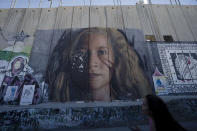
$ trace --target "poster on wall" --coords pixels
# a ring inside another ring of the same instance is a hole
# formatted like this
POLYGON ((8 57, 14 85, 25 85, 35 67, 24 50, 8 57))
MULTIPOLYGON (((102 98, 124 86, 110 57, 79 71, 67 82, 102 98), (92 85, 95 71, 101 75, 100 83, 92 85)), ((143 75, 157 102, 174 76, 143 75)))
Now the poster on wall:
MULTIPOLYGON (((145 65, 142 60, 137 49, 134 49, 134 45, 141 46, 139 45, 145 43, 135 43, 134 39, 138 39, 128 32, 126 33, 122 30, 111 28, 99 28, 95 27, 93 28, 88 28, 73 30, 71 34, 67 29, 62 35, 52 52, 50 58, 48 65, 47 70, 46 76, 49 87, 49 99, 53 101, 100 101, 123 100, 135 100, 144 96, 152 92, 151 87, 144 70, 145 65)), ((144 36, 138 33, 138 37, 140 36, 144 36)), ((144 55, 143 61, 144 60, 147 55, 144 55)), ((133 31, 133 34, 137 34, 137 33, 133 31)), ((145 50, 147 48, 140 48, 145 50)))
POLYGON ((170 86, 170 93, 192 93, 197 92, 197 45, 194 43, 173 43, 169 44, 157 44, 162 65, 164 73, 170 86))
POLYGON ((167 85, 168 87, 167 83, 166 78, 163 74, 160 73, 157 67, 156 68, 154 74, 152 75, 154 84, 155 90, 156 95, 164 95, 168 94, 167 85))
POLYGON ((20 101, 20 105, 28 105, 32 104, 34 94, 35 86, 36 85, 24 85, 21 98, 20 101))
POLYGON ((9 34, 8 36, 5 32, 7 31, 1 30, 0 40, 1 40, 0 51, 0 98, 2 98, 6 91, 5 91, 8 87, 9 86, 18 86, 19 90, 18 95, 19 93, 18 99, 20 98, 22 93, 23 85, 35 85, 35 93, 35 98, 33 101, 34 104, 39 103, 41 102, 42 94, 41 83, 44 81, 42 73, 38 72, 35 73, 33 69, 29 64, 30 52, 31 54, 32 47, 32 43, 28 40, 30 36, 22 30, 20 33, 8 32, 9 34), (3 37, 6 39, 1 39, 3 37))
POLYGON ((4 97, 4 101, 6 102, 10 101, 14 101, 16 97, 16 94, 18 90, 18 86, 8 86, 7 89, 6 93, 4 97))
POLYGON ((3 83, 4 77, 8 69, 8 65, 12 59, 13 60, 15 57, 20 56, 24 56, 29 58, 30 53, 31 51, 32 45, 24 42, 25 39, 29 37, 24 31, 21 31, 18 35, 17 33, 9 32, 10 35, 7 35, 6 30, 5 32, 2 28, 0 38, 1 42, 0 49, 0 86, 3 83))
POLYGON ((175 69, 171 69, 175 72, 174 76, 175 75, 174 77, 176 77, 176 83, 179 82, 183 83, 182 84, 190 82, 188 81, 197 80, 197 54, 195 52, 189 51, 190 52, 183 51, 185 52, 177 51, 168 51, 170 52, 169 55, 166 56, 171 57, 172 61, 170 61, 169 62, 173 64, 174 68, 175 69))

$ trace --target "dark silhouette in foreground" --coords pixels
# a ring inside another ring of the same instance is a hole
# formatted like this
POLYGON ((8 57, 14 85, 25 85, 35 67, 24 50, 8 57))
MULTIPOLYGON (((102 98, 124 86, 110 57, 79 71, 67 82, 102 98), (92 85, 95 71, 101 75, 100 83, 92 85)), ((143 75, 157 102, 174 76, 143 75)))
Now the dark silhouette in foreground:
POLYGON ((142 110, 149 118, 149 122, 150 130, 153 131, 169 131, 167 130, 176 131, 186 131, 172 116, 169 111, 166 104, 164 103, 162 99, 155 95, 147 95, 144 99, 143 101, 142 110))

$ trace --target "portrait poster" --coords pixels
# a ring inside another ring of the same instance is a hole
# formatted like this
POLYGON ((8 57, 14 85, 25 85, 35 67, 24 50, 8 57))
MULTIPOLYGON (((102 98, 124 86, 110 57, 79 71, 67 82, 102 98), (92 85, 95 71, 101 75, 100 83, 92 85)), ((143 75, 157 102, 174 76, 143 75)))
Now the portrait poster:
MULTIPOLYGON (((18 83, 14 82, 14 80, 19 79, 21 82, 24 78, 23 77, 25 74, 30 72, 32 70, 28 67, 28 63, 31 52, 32 46, 32 44, 28 42, 28 38, 30 37, 27 33, 22 30, 21 32, 12 32, 1 29, 0 42, 1 40, 0 49, 0 92, 4 92, 4 88, 7 88, 8 85, 18 86, 20 87, 19 81, 18 83)), ((0 97, 4 95, 0 93, 0 97)))
POLYGON ((168 87, 167 83, 166 78, 163 74, 159 72, 158 68, 156 67, 155 71, 152 77, 153 77, 153 79, 155 90, 156 95, 163 95, 168 94, 167 85, 168 87))
POLYGON ((20 101, 20 105, 28 105, 32 104, 34 94, 35 86, 36 85, 24 85, 21 98, 20 101))
POLYGON ((8 86, 7 89, 6 93, 4 97, 4 101, 6 102, 10 101, 14 101, 16 97, 16 94, 18 90, 18 86, 8 86))
POLYGON ((197 55, 194 49, 189 51, 185 50, 182 51, 178 50, 170 50, 168 54, 167 55, 169 59, 169 63, 172 65, 170 69, 171 69, 172 72, 174 72, 172 76, 175 83, 178 84, 192 84, 197 82, 197 55))
POLYGON ((69 30, 65 30, 62 35, 59 39, 56 44, 53 45, 54 48, 51 51, 46 74, 46 82, 49 86, 49 100, 54 101, 63 101, 61 102, 70 101, 100 101, 123 100, 135 100, 145 96, 152 93, 150 82, 147 76, 148 67, 147 48, 143 48, 146 46, 142 40, 144 36, 142 34, 139 30, 125 30, 110 28, 93 27, 91 28, 85 28, 72 30, 72 32, 69 30))

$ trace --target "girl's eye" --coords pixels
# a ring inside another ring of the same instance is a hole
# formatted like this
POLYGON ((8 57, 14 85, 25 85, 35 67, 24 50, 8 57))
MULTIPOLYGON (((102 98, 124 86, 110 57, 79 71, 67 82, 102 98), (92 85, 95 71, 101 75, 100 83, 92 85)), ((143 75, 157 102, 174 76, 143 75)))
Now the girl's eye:
POLYGON ((107 53, 107 51, 105 50, 98 50, 98 54, 99 56, 102 55, 106 55, 107 53))
POLYGON ((87 50, 85 49, 81 49, 77 50, 73 53, 76 54, 86 54, 87 52, 87 50))
POLYGON ((87 49, 80 49, 80 52, 85 53, 87 52, 87 49))

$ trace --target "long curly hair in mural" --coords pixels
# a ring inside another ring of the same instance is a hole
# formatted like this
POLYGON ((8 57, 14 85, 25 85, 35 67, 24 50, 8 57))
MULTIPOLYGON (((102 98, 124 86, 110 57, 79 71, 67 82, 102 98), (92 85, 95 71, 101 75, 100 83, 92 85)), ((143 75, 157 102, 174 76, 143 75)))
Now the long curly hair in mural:
POLYGON ((130 46, 128 41, 124 34, 120 30, 109 28, 94 28, 87 28, 72 32, 67 30, 63 34, 57 44, 52 53, 48 65, 47 74, 47 81, 49 85, 49 100, 56 101, 76 101, 80 100, 87 101, 108 101, 117 99, 118 100, 134 100, 142 97, 152 92, 148 81, 145 76, 143 70, 140 65, 140 60, 138 56, 132 46, 130 46))

